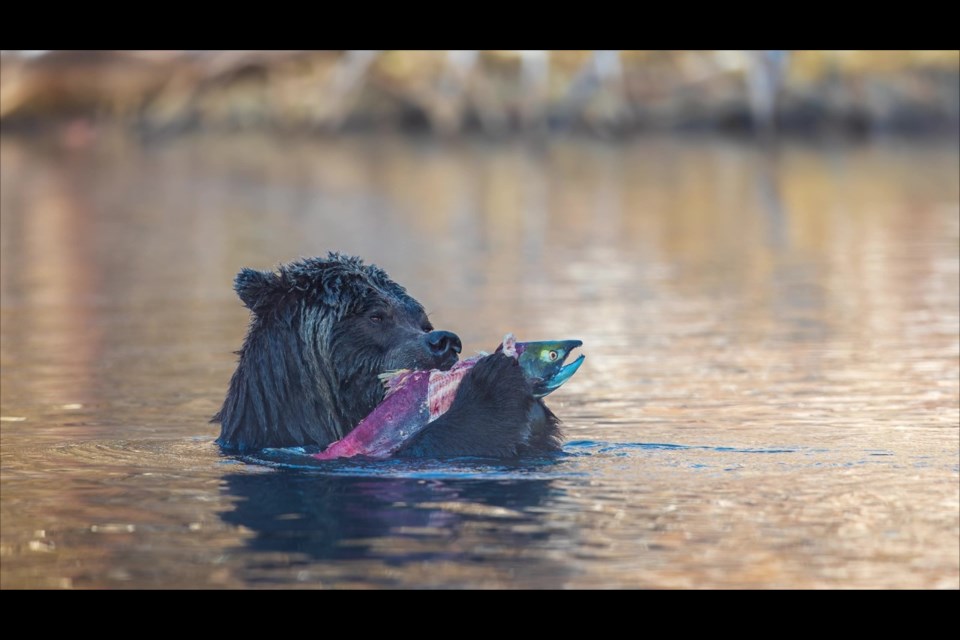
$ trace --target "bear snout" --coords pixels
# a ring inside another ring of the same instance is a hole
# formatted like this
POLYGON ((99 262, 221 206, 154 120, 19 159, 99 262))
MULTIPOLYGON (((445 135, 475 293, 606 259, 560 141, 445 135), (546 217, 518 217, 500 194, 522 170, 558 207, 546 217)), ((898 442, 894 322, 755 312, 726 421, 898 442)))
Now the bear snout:
POLYGON ((439 363, 439 368, 445 369, 456 363, 458 359, 458 355, 462 349, 462 343, 459 337, 455 333, 448 331, 439 331, 435 330, 430 332, 425 335, 425 339, 427 347, 431 355, 439 363))

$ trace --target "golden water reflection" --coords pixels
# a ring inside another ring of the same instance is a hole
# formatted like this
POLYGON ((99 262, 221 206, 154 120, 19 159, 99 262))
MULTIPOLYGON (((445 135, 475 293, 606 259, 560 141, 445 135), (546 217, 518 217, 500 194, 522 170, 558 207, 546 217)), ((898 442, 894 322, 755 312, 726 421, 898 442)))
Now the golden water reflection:
POLYGON ((956 147, 899 143, 766 149, 724 141, 645 139, 617 145, 574 140, 540 143, 436 142, 374 137, 326 141, 256 137, 188 137, 150 144, 105 136, 86 149, 60 149, 52 141, 0 138, 0 322, 3 587, 195 586, 960 587, 960 289, 958 163, 956 147), (577 337, 585 341, 586 365, 550 402, 566 423, 568 457, 534 470, 402 469, 401 477, 331 477, 281 472, 223 461, 211 444, 217 429, 206 421, 219 406, 247 320, 229 286, 240 266, 260 267, 332 249, 356 253, 384 267, 426 305, 436 326, 457 330, 469 350, 491 348, 507 330, 529 339, 577 337))

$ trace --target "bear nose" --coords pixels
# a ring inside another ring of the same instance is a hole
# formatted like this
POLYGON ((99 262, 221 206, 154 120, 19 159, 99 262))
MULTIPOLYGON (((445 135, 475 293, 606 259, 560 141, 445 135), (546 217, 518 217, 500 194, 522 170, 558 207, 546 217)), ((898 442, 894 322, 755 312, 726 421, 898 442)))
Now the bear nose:
POLYGON ((426 335, 427 343, 432 354, 436 356, 442 356, 447 354, 451 351, 456 354, 461 353, 462 345, 460 338, 454 333, 447 331, 433 331, 426 335))

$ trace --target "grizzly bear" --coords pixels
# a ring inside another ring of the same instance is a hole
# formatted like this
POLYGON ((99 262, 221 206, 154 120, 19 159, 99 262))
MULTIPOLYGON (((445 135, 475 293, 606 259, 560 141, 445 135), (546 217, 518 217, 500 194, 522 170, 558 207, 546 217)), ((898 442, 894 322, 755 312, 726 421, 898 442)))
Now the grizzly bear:
MULTIPOLYGON (((308 258, 280 266, 277 272, 242 269, 235 279, 235 292, 253 314, 223 406, 211 421, 222 424, 218 444, 226 452, 247 453, 262 449, 299 446, 323 448, 345 436, 384 399, 384 388, 378 375, 397 369, 448 369, 458 361, 462 341, 452 332, 434 330, 421 305, 376 265, 365 265, 361 259, 332 252, 325 258, 308 258)), ((559 421, 533 392, 515 359, 496 353, 482 358, 462 381, 450 409, 409 440, 396 455, 422 457, 468 456, 507 457, 557 450, 560 442, 559 421)))

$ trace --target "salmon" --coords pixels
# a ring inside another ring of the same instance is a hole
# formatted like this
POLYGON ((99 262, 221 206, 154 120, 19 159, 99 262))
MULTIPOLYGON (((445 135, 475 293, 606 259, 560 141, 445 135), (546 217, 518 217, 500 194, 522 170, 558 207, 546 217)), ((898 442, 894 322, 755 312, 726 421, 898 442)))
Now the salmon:
MULTIPOLYGON (((360 455, 372 458, 387 458, 401 448, 404 443, 450 409, 461 381, 477 362, 488 355, 482 352, 470 358, 460 361, 448 370, 401 370, 380 375, 386 390, 384 400, 346 436, 312 457, 322 460, 350 457, 360 455)), ((558 388, 575 373, 585 359, 581 354, 574 362, 564 366, 565 360, 572 350, 583 344, 578 340, 531 342, 517 342, 513 334, 507 334, 496 351, 518 360, 525 377, 531 384, 534 397, 543 397, 558 388)))

